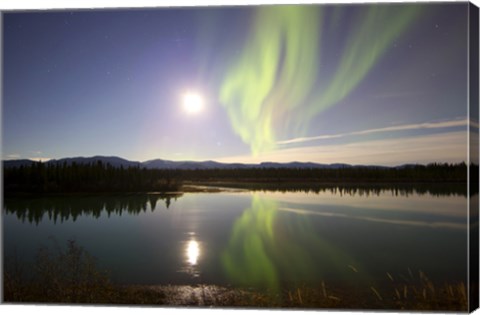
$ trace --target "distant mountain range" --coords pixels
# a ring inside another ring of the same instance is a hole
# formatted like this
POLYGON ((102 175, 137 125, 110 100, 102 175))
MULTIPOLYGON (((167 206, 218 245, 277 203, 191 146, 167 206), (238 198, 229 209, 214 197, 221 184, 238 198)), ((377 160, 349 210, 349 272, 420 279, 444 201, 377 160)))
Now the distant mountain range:
MULTIPOLYGON (((311 169, 333 169, 357 167, 382 168, 388 168, 390 167, 370 165, 352 165, 340 163, 330 164, 324 164, 308 162, 291 162, 287 163, 265 162, 257 164, 229 163, 222 163, 214 161, 176 161, 156 159, 143 162, 131 161, 119 157, 111 156, 95 156, 91 157, 81 157, 65 158, 57 160, 50 160, 43 163, 50 164, 65 164, 69 165, 74 162, 78 164, 96 163, 98 160, 105 164, 109 164, 115 167, 144 167, 148 169, 181 169, 185 170, 206 169, 230 169, 253 168, 288 168, 311 169)), ((35 163, 35 161, 24 159, 16 160, 4 160, 2 165, 6 168, 25 166, 35 163)), ((405 165, 397 166, 397 168, 406 168, 414 165, 405 165)))

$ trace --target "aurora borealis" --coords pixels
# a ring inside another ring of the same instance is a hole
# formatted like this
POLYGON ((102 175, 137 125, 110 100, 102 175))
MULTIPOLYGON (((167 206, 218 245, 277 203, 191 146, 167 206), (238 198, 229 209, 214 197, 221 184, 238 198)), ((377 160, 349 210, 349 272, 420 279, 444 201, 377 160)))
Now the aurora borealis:
MULTIPOLYGON (((241 56, 240 61, 227 75, 221 91, 221 100, 228 109, 233 128, 243 141, 249 144, 253 154, 276 147, 276 122, 283 122, 282 127, 287 129, 292 120, 296 128, 306 132, 310 120, 327 108, 336 104, 348 95, 361 81, 378 61, 386 49, 418 15, 422 6, 407 6, 375 5, 363 10, 356 29, 348 37, 337 67, 328 84, 324 87, 317 87, 317 76, 321 76, 322 72, 317 70, 322 50, 319 44, 322 33, 322 6, 291 6, 265 7, 258 10, 245 53, 241 56)), ((341 9, 338 9, 337 21, 332 23, 341 23, 341 9)))
MULTIPOLYGON (((256 192, 252 197, 251 207, 247 208, 234 223, 231 236, 227 247, 221 257, 222 266, 228 278, 236 284, 247 286, 252 285, 278 291, 280 287, 280 278, 301 283, 313 277, 325 277, 334 274, 339 278, 345 278, 345 267, 351 264, 361 266, 358 262, 343 251, 330 244, 328 240, 321 237, 311 224, 308 217, 299 214, 289 215, 288 209, 282 208, 276 200, 267 198, 256 192), (320 253, 322 264, 315 263, 314 257, 316 253, 320 253), (307 244, 313 245, 314 251, 309 251, 307 244), (291 242, 294 238, 297 242, 291 242)), ((357 281, 364 280, 367 276, 356 277, 357 281)))
POLYGON ((268 150, 273 148, 275 144, 275 135, 274 124, 279 120, 284 121, 287 115, 293 111, 302 103, 313 89, 315 82, 318 53, 317 47, 320 34, 317 31, 319 27, 321 16, 321 12, 314 7, 304 6, 283 6, 281 7, 265 7, 258 10, 251 32, 251 36, 247 40, 248 44, 238 62, 232 69, 228 71, 221 90, 221 101, 227 108, 232 125, 235 131, 251 148, 253 155, 262 150, 268 150))
POLYGON ((226 162, 297 161, 362 164, 397 165, 405 163, 460 162, 466 159, 468 42, 466 34, 468 6, 464 3, 404 4, 297 5, 279 6, 209 7, 10 12, 3 15, 4 50, 3 148, 3 159, 27 158, 46 159, 73 156, 114 155, 141 161, 158 158, 177 160, 214 160, 226 162), (189 92, 201 97, 202 110, 191 115, 182 110, 182 99, 189 92))

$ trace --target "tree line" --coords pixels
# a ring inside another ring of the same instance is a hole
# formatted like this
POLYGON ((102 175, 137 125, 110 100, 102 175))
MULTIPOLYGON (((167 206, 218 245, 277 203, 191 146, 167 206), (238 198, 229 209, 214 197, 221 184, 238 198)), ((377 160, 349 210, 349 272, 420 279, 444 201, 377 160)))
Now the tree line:
MULTIPOLYGON (((450 164, 446 163, 442 164, 414 165, 397 168, 371 167, 311 168, 252 168, 216 169, 197 169, 193 170, 175 169, 148 169, 140 166, 122 167, 116 167, 101 161, 97 161, 93 163, 48 163, 36 162, 30 165, 4 168, 4 193, 59 193, 92 192, 157 192, 179 191, 184 184, 207 184, 223 183, 232 186, 246 184, 259 187, 296 188, 303 188, 318 184, 332 184, 336 185, 385 183, 384 184, 452 183, 467 184, 467 167, 466 163, 450 164)), ((478 165, 471 165, 470 173, 478 173, 478 165)), ((471 182, 471 189, 478 191, 478 183, 471 182)))
POLYGON ((53 221, 54 225, 58 221, 62 222, 70 220, 74 222, 81 216, 86 215, 96 219, 100 218, 104 212, 110 217, 112 215, 120 215, 127 213, 135 215, 160 208, 169 209, 171 203, 181 197, 183 194, 124 194, 118 195, 92 196, 77 196, 72 198, 71 196, 52 196, 40 197, 36 196, 28 197, 16 197, 4 199, 4 209, 6 214, 14 214, 17 218, 23 222, 27 221, 38 225, 44 218, 53 221))
POLYGON ((105 163, 101 161, 97 161, 93 163, 50 163, 36 162, 29 165, 23 165, 18 167, 4 168, 4 192, 60 193, 89 192, 134 192, 177 191, 179 188, 179 183, 167 175, 160 172, 160 170, 148 170, 144 168, 136 167, 114 167, 109 163, 105 163))
POLYGON ((198 170, 177 170, 177 176, 183 180, 201 181, 222 180, 228 180, 244 182, 280 182, 312 182, 335 183, 393 183, 398 182, 410 183, 424 182, 428 183, 439 182, 462 182, 466 183, 467 177, 467 167, 465 163, 453 164, 446 163, 442 164, 433 163, 426 165, 414 165, 396 168, 361 166, 356 166, 333 168, 249 168, 212 170, 208 169, 198 170))

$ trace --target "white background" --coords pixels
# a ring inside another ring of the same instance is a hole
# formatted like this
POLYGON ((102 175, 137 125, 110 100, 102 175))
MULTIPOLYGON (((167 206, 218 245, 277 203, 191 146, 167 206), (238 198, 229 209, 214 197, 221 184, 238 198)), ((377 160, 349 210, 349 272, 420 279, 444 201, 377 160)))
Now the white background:
MULTIPOLYGON (((313 3, 351 3, 380 2, 371 0, 339 1, 332 0, 324 1, 312 0, 308 1, 256 0, 226 0, 220 1, 216 0, 198 0, 194 1, 188 0, 165 0, 161 1, 149 0, 65 0, 61 1, 49 0, 41 0, 37 1, 29 0, 0 0, 0 10, 45 9, 76 8, 139 7, 178 6, 217 5, 237 5, 260 4, 313 3)), ((222 314, 235 315, 291 315, 312 313, 309 311, 292 311, 270 310, 239 310, 180 308, 182 309, 151 307, 103 307, 81 306, 24 306, 1 305, 0 310, 2 314, 24 314, 53 315, 59 314, 78 315, 87 313, 92 315, 109 314, 122 315, 135 313, 135 315, 158 314, 158 313, 175 315, 186 314, 204 315, 209 314, 218 315, 222 314)), ((393 313, 378 313, 360 312, 335 312, 335 314, 395 314, 393 313)), ((418 2, 413 0, 399 1, 388 1, 384 0, 381 2, 418 2)), ((480 7, 480 0, 475 0, 471 2, 480 7)), ((327 314, 333 311, 320 311, 316 314, 327 314)), ((478 310, 474 314, 480 314, 478 310)), ((435 0, 436 3, 441 1, 435 0)))

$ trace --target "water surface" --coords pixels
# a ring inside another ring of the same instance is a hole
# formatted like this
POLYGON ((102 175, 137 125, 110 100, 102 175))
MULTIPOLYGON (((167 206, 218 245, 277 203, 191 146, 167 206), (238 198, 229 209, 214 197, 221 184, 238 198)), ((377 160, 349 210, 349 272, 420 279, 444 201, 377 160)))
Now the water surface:
POLYGON ((67 240, 74 240, 96 258, 99 266, 108 271, 112 280, 124 284, 213 284, 260 288, 275 288, 302 285, 317 285, 323 281, 333 285, 343 286, 380 283, 387 280, 387 273, 398 279, 416 277, 420 271, 437 283, 466 281, 467 254, 467 197, 455 194, 434 195, 383 190, 372 193, 331 189, 316 193, 227 191, 218 193, 191 193, 165 198, 158 195, 50 197, 36 198, 6 198, 4 206, 4 254, 7 261, 15 256, 25 262, 32 262, 40 246, 64 246, 67 240))

